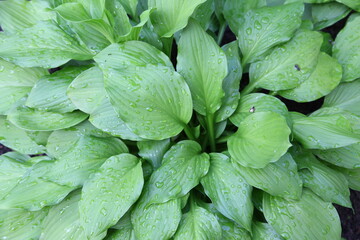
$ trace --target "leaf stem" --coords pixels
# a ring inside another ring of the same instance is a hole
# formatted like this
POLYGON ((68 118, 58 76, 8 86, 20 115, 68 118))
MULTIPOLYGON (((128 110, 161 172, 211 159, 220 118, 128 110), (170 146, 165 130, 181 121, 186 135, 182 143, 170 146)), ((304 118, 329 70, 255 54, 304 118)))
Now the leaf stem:
POLYGON ((217 44, 220 45, 222 41, 227 25, 225 21, 222 23, 221 23, 217 39, 217 44))
POLYGON ((248 94, 254 91, 255 87, 256 87, 256 83, 255 82, 251 82, 241 91, 241 95, 243 96, 248 94))
POLYGON ((184 127, 184 129, 185 133, 190 140, 194 140, 194 141, 196 140, 195 136, 194 136, 192 131, 190 127, 186 124, 184 127))
POLYGON ((171 59, 172 50, 173 42, 173 36, 168 38, 163 38, 161 39, 163 44, 163 48, 166 55, 171 59))
POLYGON ((210 144, 210 148, 212 152, 215 152, 216 150, 215 138, 214 123, 214 114, 212 113, 207 113, 206 116, 206 122, 208 135, 210 144))

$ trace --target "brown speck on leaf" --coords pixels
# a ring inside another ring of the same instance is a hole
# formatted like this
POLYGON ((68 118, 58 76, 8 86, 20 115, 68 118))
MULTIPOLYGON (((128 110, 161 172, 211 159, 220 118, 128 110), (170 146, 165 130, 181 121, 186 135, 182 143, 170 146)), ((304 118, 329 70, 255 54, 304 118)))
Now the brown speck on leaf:
POLYGON ((254 113, 256 109, 255 109, 254 105, 253 107, 251 107, 249 111, 250 113, 254 113))

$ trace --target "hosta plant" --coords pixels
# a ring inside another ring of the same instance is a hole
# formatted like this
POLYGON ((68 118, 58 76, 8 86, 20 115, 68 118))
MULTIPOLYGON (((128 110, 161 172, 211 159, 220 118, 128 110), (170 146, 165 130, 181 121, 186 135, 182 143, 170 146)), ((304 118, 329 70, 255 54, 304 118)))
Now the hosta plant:
POLYGON ((360 20, 359 0, 61 0, 0 0, 0 104, 0 143, 13 150, 0 156, 0 238, 12 240, 37 239, 48 240, 117 239, 148 240, 243 239, 339 240, 341 236, 340 220, 333 203, 351 208, 349 187, 360 191, 360 20), (322 30, 347 17, 345 26, 334 39, 322 30), (302 107, 315 100, 323 105, 311 112, 302 112, 302 107))

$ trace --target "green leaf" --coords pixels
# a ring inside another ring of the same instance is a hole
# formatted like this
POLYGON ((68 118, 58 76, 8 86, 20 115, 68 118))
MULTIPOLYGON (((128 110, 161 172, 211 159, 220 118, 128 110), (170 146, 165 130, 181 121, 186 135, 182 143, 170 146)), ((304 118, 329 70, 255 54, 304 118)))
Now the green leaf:
POLYGON ((132 16, 132 17, 136 17, 136 10, 138 3, 138 1, 136 0, 119 0, 119 1, 123 6, 126 10, 126 12, 132 16))
POLYGON ((39 239, 41 232, 41 227, 43 220, 46 216, 48 212, 49 208, 45 208, 39 211, 29 211, 17 209, 11 210, 0 210, 0 239, 21 239, 34 240, 39 239))
POLYGON ((59 113, 47 111, 42 111, 26 107, 21 105, 11 110, 8 114, 8 120, 16 126, 23 129, 33 131, 49 131, 62 129, 70 127, 75 125, 85 120, 89 116, 81 111, 75 111, 67 113, 59 113))
POLYGON ((296 30, 300 27, 301 19, 304 9, 304 5, 300 3, 295 3, 291 4, 283 5, 272 7, 265 7, 257 9, 253 9, 247 12, 244 17, 244 21, 240 26, 238 34, 239 45, 243 56, 243 67, 247 63, 251 63, 262 59, 264 54, 270 50, 273 47, 279 44, 290 40, 296 30))
POLYGON ((103 80, 103 76, 102 72, 100 68, 96 66, 91 68, 84 71, 77 76, 70 84, 67 90, 67 95, 75 106, 82 111, 90 114, 100 105, 102 101, 106 96, 106 92, 104 86, 103 80))
POLYGON ((208 29, 211 22, 211 17, 215 10, 215 7, 214 0, 207 0, 197 7, 193 14, 192 13, 192 18, 193 18, 201 25, 204 30, 208 29))
POLYGON ((301 83, 308 79, 313 71, 316 65, 320 48, 322 43, 322 34, 315 32, 306 30, 302 30, 295 35, 291 40, 283 45, 277 47, 267 56, 262 60, 252 64, 250 67, 250 86, 253 88, 263 88, 269 90, 276 91, 289 89, 297 87, 301 83))
POLYGON ((253 235, 253 240, 283 240, 283 239, 268 223, 264 223, 256 221, 254 221, 252 225, 253 235))
POLYGON ((288 111, 286 105, 282 101, 275 97, 266 94, 260 93, 253 93, 244 96, 240 98, 239 104, 234 114, 230 118, 230 120, 234 125, 239 126, 242 121, 247 117, 251 115, 255 112, 257 113, 262 112, 272 112, 277 113, 283 116, 287 121, 290 127, 290 119, 288 111))
POLYGON ((360 39, 355 36, 360 35, 360 31, 358 27, 360 23, 360 14, 353 14, 349 19, 345 27, 340 31, 335 40, 335 43, 333 47, 333 55, 339 62, 343 68, 343 76, 342 81, 349 82, 354 80, 360 77, 359 63, 360 61, 360 39))
POLYGON ((341 236, 341 229, 340 220, 336 210, 331 203, 325 202, 310 191, 305 188, 300 201, 286 200, 280 197, 276 197, 266 194, 264 195, 263 204, 265 218, 270 224, 280 235, 286 239, 298 240, 309 239, 329 239, 340 240, 341 236))
POLYGON ((74 2, 70 2, 68 3, 64 3, 59 6, 58 6, 53 10, 57 13, 63 18, 68 21, 79 22, 91 19, 91 17, 88 13, 84 7, 81 3, 74 2))
POLYGON ((105 1, 107 0, 76 0, 81 3, 91 16, 94 19, 101 19, 103 16, 105 8, 105 1))
POLYGON ((351 12, 351 9, 342 4, 341 4, 334 2, 328 2, 330 3, 320 4, 316 4, 312 5, 312 17, 314 24, 314 28, 315 30, 319 30, 327 27, 330 26, 344 18, 351 12))
POLYGON ((11 35, 7 36, 3 35, 0 39, 0 57, 1 57, 18 65, 25 67, 37 67, 52 68, 57 67, 67 62, 72 59, 79 60, 87 60, 93 57, 90 51, 83 47, 73 38, 52 21, 43 21, 45 22, 40 22, 33 26, 25 29, 15 35, 11 35))
MULTIPOLYGON (((49 170, 44 174, 43 178, 61 184, 72 186, 81 186, 84 182, 93 173, 105 162, 105 160, 112 156, 128 152, 126 145, 121 140, 110 137, 98 136, 95 134, 82 129, 65 129, 67 130, 56 131, 51 134, 49 138, 47 147, 49 154, 57 159, 49 170)), ((95 127, 89 126, 90 129, 95 127)))
POLYGON ((243 22, 244 16, 249 10, 266 6, 266 0, 254 0, 250 1, 246 0, 226 0, 223 7, 223 12, 224 16, 230 27, 232 31, 232 32, 237 33, 239 32, 239 28, 243 22))
POLYGON ((209 156, 205 153, 201 153, 202 151, 201 147, 197 142, 189 140, 179 142, 171 147, 169 151, 167 151, 163 158, 162 164, 152 175, 149 181, 150 200, 148 204, 159 203, 163 203, 173 199, 177 199, 184 196, 193 188, 199 184, 201 178, 208 172, 210 163, 209 160, 209 156))
POLYGON ((297 165, 290 154, 286 152, 278 161, 269 164, 263 168, 257 169, 246 167, 244 167, 237 163, 233 163, 233 166, 237 169, 239 174, 251 185, 264 191, 274 196, 279 196, 285 198, 295 199, 299 199, 301 195, 302 189, 302 181, 298 174, 297 165))
POLYGON ((106 236, 105 240, 123 240, 121 239, 128 240, 136 240, 134 230, 131 221, 131 215, 129 211, 119 220, 119 221, 116 225, 112 226, 112 228, 108 230, 107 236, 106 236))
POLYGON ((30 170, 31 166, 31 165, 26 162, 29 159, 22 159, 25 155, 23 156, 20 154, 13 156, 8 153, 6 154, 0 155, 0 180, 2 184, 1 183, 0 190, 0 199, 1 199, 13 189, 18 183, 25 174, 30 170))
POLYGON ((344 4, 358 12, 360 11, 360 3, 356 0, 336 0, 336 1, 344 4))
POLYGON ((349 184, 349 187, 354 190, 359 191, 360 191, 360 168, 353 169, 337 168, 337 170, 343 173, 347 179, 349 184))
POLYGON ((194 21, 190 21, 187 27, 182 31, 178 46, 177 69, 181 75, 183 75, 190 88, 193 99, 194 107, 195 111, 203 115, 212 114, 216 112, 220 108, 224 94, 222 87, 223 81, 228 73, 226 56, 224 52, 216 43, 213 38, 204 31, 199 24, 194 21))
POLYGON ((44 220, 42 226, 42 232, 39 240, 45 240, 49 239, 56 240, 62 240, 66 239, 71 240, 86 239, 86 236, 80 223, 79 214, 78 204, 80 200, 81 195, 81 191, 79 190, 73 192, 68 196, 60 203, 50 208, 49 213, 44 220))
POLYGON ((158 169, 161 165, 163 158, 165 154, 169 149, 171 145, 170 140, 171 139, 163 139, 165 140, 157 141, 147 141, 137 142, 137 146, 139 150, 139 156, 146 160, 151 164, 154 169, 158 169))
POLYGON ((205 239, 218 240, 222 239, 222 232, 221 227, 214 214, 203 208, 195 205, 194 204, 188 213, 184 214, 181 221, 178 229, 174 237, 174 240, 201 239, 205 239))
POLYGON ((227 44, 222 47, 222 48, 226 55, 228 67, 228 74, 223 81, 222 88, 225 94, 221 101, 222 101, 220 109, 216 113, 215 122, 220 122, 225 120, 231 116, 235 111, 239 101, 240 97, 239 89, 240 81, 242 76, 242 72, 241 61, 239 55, 239 50, 238 45, 236 40, 232 42, 227 44))
POLYGON ((68 87, 75 77, 81 73, 85 69, 81 67, 65 67, 65 68, 50 75, 42 77, 35 85, 32 89, 27 99, 26 104, 28 107, 35 108, 41 111, 50 111, 62 113, 71 112, 77 108, 75 106, 66 95, 66 91, 68 87))
POLYGON ((323 150, 317 150, 313 151, 315 155, 321 159, 330 163, 337 166, 351 169, 356 168, 360 168, 360 143, 357 143, 343 147, 331 149, 323 150))
POLYGON ((49 11, 47 11, 49 4, 45 1, 26 1, 9 0, 5 1, 0 1, 0 21, 1 27, 6 34, 12 34, 18 31, 22 31, 24 28, 28 28, 34 25, 39 21, 43 20, 47 20, 53 18, 53 14, 49 11))
POLYGON ((318 63, 309 78, 293 89, 278 92, 280 96, 299 102, 310 102, 318 99, 328 94, 337 87, 341 80, 342 76, 342 68, 340 64, 336 60, 325 53, 320 53, 318 60, 318 63))
POLYGON ((93 238, 98 236, 107 231, 108 227, 115 225, 118 220, 123 216, 140 195, 144 183, 143 174, 141 166, 141 161, 136 157, 130 154, 125 153, 109 158, 90 179, 86 181, 82 190, 82 196, 79 205, 80 217, 81 223, 88 238, 93 238))
POLYGON ((156 239, 163 240, 170 239, 175 233, 181 219, 181 200, 177 199, 171 200, 167 202, 159 204, 153 204, 149 205, 149 196, 150 192, 148 187, 146 186, 144 191, 133 211, 131 216, 131 220, 134 228, 136 239, 141 240, 151 240, 156 239))
POLYGON ((174 136, 181 132, 190 119, 192 114, 192 103, 189 89, 182 77, 173 70, 170 60, 165 55, 155 48, 145 43, 135 41, 131 41, 123 44, 116 44, 112 45, 100 53, 95 59, 99 64, 104 73, 106 91, 108 92, 111 102, 115 110, 132 132, 141 137, 151 140, 160 140, 174 136))
POLYGON ((38 144, 29 136, 28 132, 18 128, 12 124, 12 123, 7 120, 6 120, 4 116, 0 116, 0 143, 12 149, 25 154, 39 154, 44 153, 45 148, 42 144, 38 144))
POLYGON ((49 73, 44 69, 38 68, 22 68, 16 65, 6 61, 0 58, 0 95, 2 96, 0 104, 0 114, 5 114, 11 109, 12 105, 23 97, 29 92, 37 80, 41 77, 49 73))
POLYGON ((148 8, 155 8, 156 10, 151 16, 151 21, 153 25, 155 30, 159 36, 168 38, 172 36, 176 32, 184 28, 187 24, 189 18, 200 4, 205 2, 207 0, 148 0, 148 8))
POLYGON ((113 106, 111 105, 110 101, 107 96, 98 107, 94 110, 90 116, 89 121, 97 128, 101 129, 101 130, 114 136, 121 137, 119 138, 135 141, 140 141, 143 139, 132 132, 127 126, 124 122, 115 111, 113 106))
POLYGON ((205 192, 217 209, 221 213, 228 218, 231 219, 249 231, 251 231, 251 225, 253 210, 253 205, 251 199, 252 188, 239 173, 235 170, 227 156, 219 153, 210 153, 210 169, 206 176, 202 178, 201 183, 203 185, 205 192))
POLYGON ((308 164, 307 168, 303 168, 299 173, 304 183, 304 187, 311 189, 311 190, 325 201, 328 202, 332 202, 341 205, 345 207, 351 208, 350 193, 348 186, 348 182, 346 178, 343 174, 328 167, 315 160, 308 164))
POLYGON ((355 90, 359 89, 360 85, 360 80, 357 80, 350 83, 344 83, 340 84, 337 88, 328 95, 325 98, 324 103, 322 107, 330 107, 339 108, 350 112, 360 116, 360 109, 357 107, 360 102, 360 97, 357 91, 355 90))
POLYGON ((290 129, 289 129, 285 120, 281 115, 271 112, 260 112, 258 113, 254 113, 244 119, 240 124, 237 132, 228 139, 228 146, 229 152, 233 160, 245 167, 262 168, 272 162, 276 162, 287 150, 291 145, 289 141, 290 129))
POLYGON ((17 181, 17 183, 11 190, 7 195, 0 200, 0 209, 10 209, 19 208, 26 209, 31 211, 35 211, 39 210, 45 206, 53 205, 57 204, 65 198, 74 188, 68 186, 60 185, 56 183, 48 181, 42 179, 42 176, 48 171, 50 166, 52 162, 47 160, 40 162, 36 164, 18 180, 12 179, 17 181), (45 165, 44 166, 43 162, 50 163, 45 165))
POLYGON ((310 149, 327 149, 343 147, 349 145, 360 142, 360 138, 359 134, 355 134, 352 128, 349 120, 345 118, 342 114, 335 114, 331 115, 324 116, 304 117, 293 120, 293 132, 294 136, 305 148, 310 149))
POLYGON ((220 213, 212 203, 207 203, 199 202, 200 206, 204 208, 214 214, 221 227, 222 231, 222 239, 229 240, 251 240, 251 238, 249 232, 233 221, 227 218, 220 213))

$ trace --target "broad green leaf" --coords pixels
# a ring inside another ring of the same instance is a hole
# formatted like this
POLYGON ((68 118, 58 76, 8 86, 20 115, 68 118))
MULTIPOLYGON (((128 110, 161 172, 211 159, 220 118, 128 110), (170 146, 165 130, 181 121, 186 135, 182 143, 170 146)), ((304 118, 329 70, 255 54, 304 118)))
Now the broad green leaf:
POLYGON ((229 158, 225 155, 218 153, 212 153, 210 156, 210 169, 206 176, 202 178, 201 183, 203 185, 205 192, 220 213, 242 226, 249 231, 251 231, 251 225, 253 209, 253 205, 251 199, 252 188, 232 165, 229 158))
POLYGON ((102 72, 99 67, 96 66, 91 68, 84 71, 75 78, 70 84, 67 90, 67 95, 75 106, 82 111, 90 114, 100 105, 102 101, 106 96, 106 92, 104 86, 103 80, 103 76, 102 72))
POLYGON ((149 26, 145 25, 141 30, 139 37, 140 40, 144 42, 148 43, 160 50, 164 49, 163 48, 163 44, 159 36, 153 31, 151 26, 149 26))
POLYGON ((295 199, 299 199, 301 195, 302 189, 302 181, 298 174, 297 165, 290 154, 286 153, 278 161, 269 164, 263 168, 257 169, 246 167, 244 167, 237 163, 233 163, 234 167, 238 170, 238 172, 249 184, 266 192, 274 196, 279 196, 285 198, 295 199))
POLYGON ((55 240, 75 240, 86 239, 86 236, 80 223, 79 214, 78 204, 80 200, 81 195, 81 191, 79 190, 73 192, 68 196, 60 203, 50 208, 49 213, 44 220, 42 226, 42 232, 39 240, 46 240, 50 239, 55 240))
POLYGON ((49 210, 47 207, 39 211, 29 211, 17 209, 11 210, 0 210, 0 239, 21 239, 34 240, 39 239, 41 232, 41 225, 49 210))
POLYGON ((221 227, 222 231, 222 239, 227 240, 251 240, 251 238, 249 232, 233 221, 227 218, 220 213, 212 203, 206 203, 200 202, 199 205, 214 214, 221 227))
POLYGON ((332 25, 342 19, 346 17, 351 11, 349 8, 342 4, 341 4, 334 2, 328 2, 330 3, 320 4, 315 4, 311 6, 312 17, 314 24, 314 28, 315 30, 319 30, 327 27, 332 25))
POLYGON ((331 149, 323 150, 317 150, 313 151, 315 155, 321 159, 330 163, 337 166, 351 169, 356 168, 360 168, 360 143, 357 143, 343 147, 331 149))
POLYGON ((266 0, 254 0, 250 1, 246 0, 225 0, 225 2, 223 6, 223 12, 224 16, 230 27, 232 31, 232 32, 237 33, 239 32, 239 28, 244 20, 244 16, 249 10, 266 6, 266 0))
POLYGON ((356 0, 336 0, 336 1, 344 4, 358 12, 360 11, 360 3, 356 0))
POLYGON ((22 68, 16 65, 1 59, 0 60, 0 93, 1 97, 0 108, 0 114, 6 114, 13 104, 26 95, 31 89, 37 80, 41 77, 49 73, 44 69, 38 68, 22 68))
POLYGON ((28 1, 10 0, 5 1, 0 1, 0 23, 1 27, 6 34, 12 34, 34 25, 39 21, 43 20, 47 20, 53 18, 53 14, 49 11, 46 10, 50 6, 46 1, 38 0, 28 1))
POLYGON ((132 17, 136 17, 136 10, 138 2, 137 0, 119 0, 119 1, 123 6, 126 10, 126 12, 132 16, 132 17))
POLYGON ((316 65, 320 48, 322 43, 322 34, 313 31, 303 30, 295 35, 290 41, 280 46, 274 48, 272 52, 262 60, 252 64, 250 67, 250 86, 257 88, 263 88, 269 90, 276 91, 289 89, 297 87, 301 83, 308 79, 316 65))
POLYGON ((76 0, 80 3, 81 3, 91 16, 94 19, 101 19, 103 16, 105 8, 105 1, 107 0, 76 0))
POLYGON ((178 229, 174 237, 174 240, 185 240, 192 239, 196 240, 201 239, 218 240, 222 239, 222 231, 221 227, 214 214, 203 208, 195 205, 193 202, 193 205, 188 213, 184 214, 181 221, 178 229))
POLYGON ((192 114, 192 102, 189 88, 183 78, 172 69, 170 60, 161 52, 148 44, 135 41, 131 41, 123 44, 115 44, 106 49, 98 55, 95 59, 99 64, 104 73, 106 91, 115 110, 132 132, 141 137, 152 140, 160 140, 174 136, 181 132, 190 119, 192 114))
POLYGON ((193 18, 201 25, 203 29, 207 30, 211 22, 211 17, 215 10, 215 7, 214 0, 207 0, 197 7, 193 14, 192 13, 192 18, 193 18))
POLYGON ((360 30, 358 27, 360 23, 360 14, 353 14, 349 19, 345 27, 340 31, 335 40, 335 43, 333 47, 333 55, 339 62, 343 68, 343 76, 342 81, 349 82, 354 80, 360 77, 359 63, 360 61, 360 39, 355 36, 360 35, 360 30))
POLYGON ((279 95, 285 98, 293 100, 299 102, 310 102, 318 99, 328 94, 337 87, 341 80, 342 76, 342 68, 340 64, 336 60, 325 53, 319 53, 318 63, 309 78, 303 82, 295 88, 289 90, 279 91, 279 95))
POLYGON ((293 36, 296 30, 300 27, 301 19, 304 9, 304 5, 300 3, 294 3, 292 4, 283 5, 272 7, 265 7, 257 9, 253 9, 247 12, 244 17, 244 21, 240 26, 238 34, 239 46, 243 55, 242 60, 243 67, 246 63, 251 63, 262 59, 264 54, 270 50, 273 47, 279 44, 290 40, 293 36))
POLYGON ((254 221, 252 225, 253 240, 283 240, 283 238, 267 223, 260 222, 256 221, 254 221))
POLYGON ((178 143, 171 147, 169 151, 167 151, 163 158, 162 164, 152 175, 149 181, 149 204, 158 203, 163 203, 173 199, 177 199, 184 196, 193 188, 199 184, 201 178, 206 175, 209 169, 210 162, 209 161, 209 157, 206 153, 202 153, 201 147, 197 142, 189 140, 178 142, 178 143))
POLYGON ((27 132, 22 129, 18 128, 12 124, 12 123, 7 120, 6 120, 4 116, 0 116, 0 143, 8 147, 21 153, 28 154, 37 154, 44 153, 45 148, 42 144, 38 144, 31 138, 30 137, 27 132))
POLYGON ((348 182, 346 178, 343 174, 328 167, 322 164, 318 161, 312 161, 307 168, 299 170, 299 173, 304 183, 304 187, 311 189, 311 190, 325 201, 335 203, 341 205, 345 207, 351 208, 350 193, 348 186, 348 182))
POLYGON ((295 240, 314 239, 329 239, 340 240, 341 236, 341 229, 340 220, 336 210, 331 203, 325 202, 310 191, 305 188, 300 201, 286 200, 280 197, 275 197, 265 193, 263 201, 264 213, 266 219, 270 224, 283 238, 295 240))
POLYGON ((23 129, 33 131, 49 131, 62 129, 70 127, 75 125, 85 120, 89 116, 81 111, 76 111, 65 113, 61 113, 46 111, 42 111, 30 108, 23 105, 12 109, 8 114, 8 120, 16 126, 23 129))
POLYGON ((332 115, 323 116, 305 117, 299 118, 293 120, 293 133, 296 140, 300 142, 305 148, 310 149, 327 149, 343 147, 349 145, 360 142, 360 138, 359 134, 355 134, 352 128, 350 121, 341 114, 336 114, 332 115))
POLYGON ((192 20, 191 20, 186 28, 182 31, 180 39, 178 44, 177 69, 182 76, 183 76, 190 87, 195 110, 202 115, 207 115, 215 113, 220 107, 225 94, 222 88, 223 80, 228 75, 226 54, 224 52, 216 43, 213 38, 204 31, 199 24, 192 20))
MULTIPOLYGON (((111 44, 115 42, 115 37, 114 32, 110 25, 102 19, 98 19, 102 17, 98 17, 97 19, 91 19, 91 18, 82 4, 78 3, 65 3, 54 9, 67 23, 71 28, 77 35, 90 49, 94 50, 99 51, 111 44)), ((101 0, 95 0, 99 2, 101 1, 105 3, 105 1, 101 0)), ((94 2, 94 0, 91 0, 87 2, 94 2)))
POLYGON ((332 54, 333 38, 332 37, 329 33, 321 32, 320 33, 322 34, 323 38, 323 43, 321 48, 320 51, 329 55, 333 55, 332 54))
POLYGON ((131 216, 130 212, 127 212, 119 221, 116 225, 112 226, 112 228, 108 230, 105 240, 136 240, 134 230, 131 221, 131 216))
POLYGON ((260 93, 253 93, 244 96, 240 98, 239 104, 234 114, 230 118, 230 120, 234 125, 239 126, 242 121, 253 113, 266 112, 272 112, 277 113, 283 116, 287 121, 290 127, 289 114, 286 105, 282 101, 275 97, 266 94, 260 93))
POLYGON ((290 130, 287 125, 285 118, 276 113, 270 112, 261 112, 257 113, 254 113, 247 117, 241 122, 237 131, 234 135, 229 138, 228 145, 229 152, 233 160, 245 167, 262 168, 272 162, 276 162, 287 150, 291 145, 289 141, 290 130))
POLYGON ((137 146, 139 150, 138 154, 144 159, 145 159, 151 164, 154 169, 158 169, 161 165, 163 158, 165 154, 169 149, 171 145, 170 140, 171 139, 163 139, 165 140, 157 141, 147 141, 137 142, 137 146))
POLYGON ((119 137, 125 139, 134 141, 138 141, 143 140, 131 131, 124 122, 115 111, 113 106, 112 106, 108 97, 105 97, 102 102, 91 114, 89 120, 94 126, 111 135, 119 137))
POLYGON ((175 233, 181 219, 182 214, 181 211, 181 200, 177 199, 171 200, 165 203, 155 204, 149 205, 149 190, 146 186, 145 189, 137 204, 132 212, 131 219, 134 228, 135 234, 137 240, 152 240, 156 239, 161 240, 166 240, 171 238, 175 233))
POLYGON ((155 30, 159 36, 168 38, 172 36, 176 32, 182 29, 187 25, 189 17, 193 14, 194 11, 200 4, 205 2, 207 0, 148 0, 148 8, 155 8, 156 10, 151 16, 151 21, 154 26, 155 30))
POLYGON ((118 139, 109 137, 101 137, 80 130, 72 129, 68 129, 66 130, 56 131, 50 135, 47 147, 49 154, 57 159, 49 170, 44 174, 43 178, 49 180, 62 184, 73 186, 81 186, 88 177, 93 173, 105 162, 105 160, 112 156, 128 152, 126 145, 118 139))
POLYGON ((360 168, 353 169, 337 168, 337 170, 343 173, 347 179, 349 184, 349 188, 354 189, 352 190, 360 191, 360 168))
POLYGON ((0 39, 0 57, 1 57, 18 65, 25 67, 41 67, 50 68, 57 67, 67 62, 72 59, 79 60, 87 60, 93 57, 90 51, 79 45, 79 44, 75 39, 70 36, 62 29, 52 21, 44 21, 23 30, 15 35, 3 36, 0 39))
POLYGON ((82 190, 82 195, 80 203, 79 201, 80 220, 86 234, 90 239, 98 236, 106 232, 109 227, 115 225, 120 218, 124 215, 131 206, 138 198, 140 196, 144 181, 141 163, 138 158, 130 154, 125 153, 109 158, 90 179, 86 181, 82 190))
POLYGON ((40 162, 34 165, 21 179, 17 180, 17 184, 11 189, 7 195, 0 200, 0 209, 10 209, 19 208, 26 209, 32 211, 36 211, 46 206, 53 205, 57 204, 63 200, 74 188, 68 186, 60 185, 56 183, 48 181, 42 179, 42 176, 48 171, 51 166, 52 161, 46 161, 40 162), (50 163, 45 165, 44 166, 43 162, 50 163))
POLYGON ((342 109, 350 112, 360 116, 360 110, 358 106, 360 103, 360 97, 357 91, 360 87, 360 80, 357 80, 350 83, 344 83, 340 84, 337 88, 328 95, 325 98, 324 103, 322 107, 333 107, 342 109))
POLYGON ((0 199, 1 199, 15 187, 21 179, 31 168, 31 164, 28 164, 25 159, 25 162, 22 158, 23 156, 19 154, 19 158, 18 156, 13 156, 8 153, 6 154, 0 155, 0 179, 1 183, 0 190, 0 199))
POLYGON ((235 111, 239 101, 240 96, 239 89, 240 81, 242 76, 242 72, 241 61, 239 55, 239 50, 238 45, 236 40, 232 42, 227 44, 222 47, 222 48, 225 53, 227 59, 228 69, 228 74, 223 81, 222 88, 225 94, 221 101, 222 101, 220 109, 216 113, 215 118, 215 122, 219 122, 223 121, 231 116, 235 111))
POLYGON ((42 77, 34 86, 31 91, 27 99, 26 104, 28 107, 35 108, 41 111, 50 111, 62 113, 71 112, 77 108, 75 106, 66 95, 66 91, 68 87, 75 77, 81 73, 85 69, 82 67, 67 67, 50 75, 42 77))

